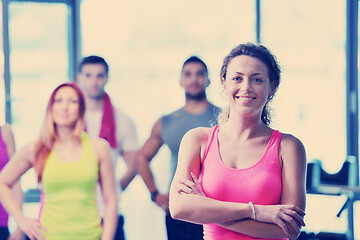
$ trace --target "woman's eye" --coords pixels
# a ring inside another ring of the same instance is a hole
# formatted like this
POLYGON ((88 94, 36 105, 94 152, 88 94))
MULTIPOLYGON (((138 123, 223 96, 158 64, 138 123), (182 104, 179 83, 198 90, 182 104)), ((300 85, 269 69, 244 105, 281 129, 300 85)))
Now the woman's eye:
POLYGON ((264 82, 264 80, 259 78, 255 78, 254 81, 260 83, 264 82))
POLYGON ((239 77, 234 77, 233 80, 236 81, 240 81, 242 79, 239 77))

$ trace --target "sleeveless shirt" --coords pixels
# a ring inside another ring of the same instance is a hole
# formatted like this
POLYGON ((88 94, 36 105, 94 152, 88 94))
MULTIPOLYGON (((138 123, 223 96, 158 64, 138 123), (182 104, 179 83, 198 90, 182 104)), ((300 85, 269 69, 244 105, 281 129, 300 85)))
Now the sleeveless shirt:
POLYGON ((172 180, 177 167, 178 155, 180 143, 182 139, 186 132, 194 128, 199 127, 209 127, 213 124, 215 125, 217 122, 217 117, 221 109, 210 103, 205 112, 198 114, 194 114, 188 113, 183 107, 170 114, 166 115, 161 118, 162 127, 162 131, 161 136, 164 143, 169 147, 171 154, 171 163, 170 176, 172 180))
MULTIPOLYGON (((6 145, 2 137, 1 128, 0 126, 0 171, 4 168, 7 163, 8 163, 9 159, 7 151, 6 145)), ((8 225, 8 214, 2 205, 0 203, 0 227, 7 227, 8 225)))
POLYGON ((81 158, 73 162, 66 162, 59 159, 54 151, 51 151, 44 168, 42 179, 42 187, 41 204, 39 216, 40 223, 47 228, 49 232, 44 234, 47 240, 81 240, 85 239, 94 240, 100 240, 102 229, 95 202, 95 188, 98 178, 99 173, 98 160, 90 140, 84 132, 81 136, 82 153, 81 158))
MULTIPOLYGON (((279 146, 282 134, 274 129, 271 137, 263 154, 259 161, 249 168, 241 169, 236 169, 228 167, 222 161, 219 150, 218 135, 219 127, 216 126, 210 130, 208 143, 204 158, 201 175, 201 184, 206 195, 213 199, 230 202, 247 203, 251 200, 254 204, 265 205, 274 205, 280 203, 282 187, 282 175, 279 160, 279 146)), ((250 236, 235 232, 214 224, 204 224, 204 239, 207 240, 242 240, 259 239, 250 236)))

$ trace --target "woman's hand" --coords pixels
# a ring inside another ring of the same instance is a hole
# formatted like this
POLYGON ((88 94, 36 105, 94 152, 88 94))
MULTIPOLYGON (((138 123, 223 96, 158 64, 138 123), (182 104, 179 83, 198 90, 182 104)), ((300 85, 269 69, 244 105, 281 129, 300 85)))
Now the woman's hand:
POLYGON ((36 220, 34 219, 23 218, 18 224, 18 225, 25 235, 31 240, 36 240, 41 239, 41 240, 45 239, 45 237, 42 232, 43 231, 48 232, 48 230, 36 220))
POLYGON ((305 225, 303 218, 305 214, 303 210, 298 207, 294 205, 254 205, 255 214, 255 218, 254 220, 263 222, 272 223, 278 225, 289 237, 290 233, 287 224, 296 232, 299 234, 302 226, 306 226, 305 225))
POLYGON ((177 186, 179 193, 186 194, 193 194, 202 196, 206 196, 198 180, 191 171, 190 174, 192 181, 185 179, 180 180, 178 185, 177 186))

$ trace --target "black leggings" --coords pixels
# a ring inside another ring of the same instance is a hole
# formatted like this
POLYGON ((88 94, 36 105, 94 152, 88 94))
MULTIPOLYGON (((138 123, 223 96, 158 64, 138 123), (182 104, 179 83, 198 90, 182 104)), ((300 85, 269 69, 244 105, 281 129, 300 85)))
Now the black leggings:
POLYGON ((203 226, 201 225, 174 219, 169 215, 166 215, 166 225, 168 240, 203 240, 203 226))
POLYGON ((0 240, 7 240, 9 236, 9 231, 7 227, 0 227, 0 240))

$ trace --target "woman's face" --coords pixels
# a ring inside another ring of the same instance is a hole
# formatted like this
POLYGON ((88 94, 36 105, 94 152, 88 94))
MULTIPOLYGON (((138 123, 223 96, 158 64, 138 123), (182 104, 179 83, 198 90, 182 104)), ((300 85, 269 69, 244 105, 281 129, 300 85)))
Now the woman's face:
POLYGON ((232 59, 228 65, 226 76, 226 78, 221 81, 229 101, 230 107, 230 114, 237 113, 250 117, 258 117, 260 118, 262 110, 272 93, 272 90, 269 78, 268 69, 266 65, 260 60, 256 58, 244 55, 240 55, 232 59))
POLYGON ((67 86, 61 88, 57 91, 55 95, 54 100, 52 107, 52 118, 54 122, 57 126, 64 126, 73 127, 79 116, 79 100, 78 96, 76 92, 72 87, 67 86))

